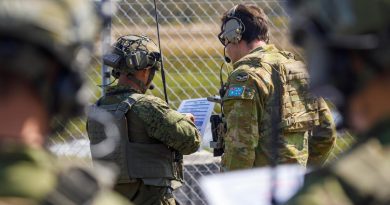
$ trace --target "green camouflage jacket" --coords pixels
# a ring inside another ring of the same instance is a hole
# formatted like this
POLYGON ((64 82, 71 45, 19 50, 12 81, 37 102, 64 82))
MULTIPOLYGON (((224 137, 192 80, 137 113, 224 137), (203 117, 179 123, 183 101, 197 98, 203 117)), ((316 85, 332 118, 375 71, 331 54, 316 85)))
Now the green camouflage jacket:
POLYGON ((27 147, 22 147, 8 144, 6 145, 2 144, 0 148, 0 204, 34 205, 43 204, 85 204, 85 200, 91 200, 93 205, 118 204, 132 204, 112 191, 107 188, 101 185, 98 179, 93 180, 95 175, 89 170, 79 167, 74 169, 57 166, 58 165, 55 159, 43 149, 35 149, 27 147), (95 186, 87 186, 93 184, 95 186))
POLYGON ((327 167, 311 173, 306 176, 303 188, 291 199, 285 204, 292 205, 304 204, 317 205, 326 205, 333 204, 342 205, 361 204, 370 205, 377 204, 379 205, 390 204, 390 119, 379 124, 367 134, 358 138, 362 140, 349 151, 332 164, 327 167))
MULTIPOLYGON (((200 134, 192 121, 191 121, 182 114, 172 109, 170 109, 166 102, 154 96, 143 94, 139 91, 134 89, 130 86, 119 85, 121 86, 113 86, 108 88, 105 96, 99 100, 99 105, 106 105, 115 104, 123 101, 128 98, 131 94, 136 93, 140 94, 141 96, 135 103, 126 115, 127 117, 129 138, 130 142, 149 144, 156 144, 161 143, 185 155, 193 153, 197 151, 200 145, 200 134)), ((170 186, 174 187, 179 186, 177 183, 170 180, 162 179, 143 179, 145 184, 159 186, 170 186)))
MULTIPOLYGON (((286 61, 288 57, 278 50, 272 45, 267 45, 262 47, 258 47, 242 58, 233 65, 234 70, 228 77, 226 93, 223 98, 223 108, 226 119, 227 127, 227 132, 224 139, 225 152, 222 158, 222 166, 224 171, 265 166, 270 165, 272 155, 270 146, 271 128, 273 126, 271 122, 271 102, 274 96, 274 85, 272 79, 272 66, 280 66, 280 62, 286 61)), ((319 115, 319 120, 324 129, 316 130, 312 130, 311 137, 308 137, 308 130, 302 130, 294 132, 286 132, 282 133, 283 136, 278 143, 278 163, 299 163, 303 165, 310 164, 314 165, 321 164, 325 161, 334 144, 336 135, 334 124, 329 109, 324 101, 320 98, 318 111, 319 115)))
MULTIPOLYGON (((129 116, 133 114, 137 116, 144 126, 143 127, 151 138, 155 139, 176 150, 185 155, 190 154, 197 151, 200 145, 200 135, 195 125, 182 114, 172 109, 170 109, 166 102, 159 98, 154 96, 145 94, 144 96, 135 103, 129 112, 129 116)), ((106 96, 100 100, 100 104, 114 104, 125 100, 131 93, 141 93, 129 86, 113 86, 107 89, 106 96)), ((133 141, 137 141, 136 136, 132 136, 133 141)), ((129 126, 130 130, 131 126, 129 126)))

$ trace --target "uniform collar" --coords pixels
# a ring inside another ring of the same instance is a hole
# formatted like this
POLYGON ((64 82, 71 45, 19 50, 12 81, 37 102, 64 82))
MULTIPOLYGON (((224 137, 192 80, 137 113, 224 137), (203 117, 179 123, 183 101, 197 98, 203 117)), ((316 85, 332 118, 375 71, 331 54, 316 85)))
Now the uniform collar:
POLYGON ((247 55, 243 56, 243 57, 233 64, 233 69, 235 69, 241 65, 241 64, 245 64, 249 59, 249 61, 254 58, 260 58, 259 53, 272 52, 278 52, 279 50, 272 44, 268 44, 261 46, 257 47, 250 51, 247 55))
POLYGON ((106 91, 106 95, 113 95, 125 93, 138 93, 142 94, 143 93, 139 90, 130 85, 114 85, 116 86, 111 86, 107 87, 105 91, 106 91))

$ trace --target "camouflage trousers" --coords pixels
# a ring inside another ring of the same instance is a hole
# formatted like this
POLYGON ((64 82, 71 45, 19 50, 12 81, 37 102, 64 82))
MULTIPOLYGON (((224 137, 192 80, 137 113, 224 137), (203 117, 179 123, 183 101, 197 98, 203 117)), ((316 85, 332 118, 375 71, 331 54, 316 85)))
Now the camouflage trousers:
POLYGON ((113 189, 118 192, 124 196, 136 205, 176 205, 174 197, 170 188, 168 187, 161 187, 157 186, 145 185, 142 180, 137 180, 136 182, 132 183, 121 184, 117 184, 113 189))

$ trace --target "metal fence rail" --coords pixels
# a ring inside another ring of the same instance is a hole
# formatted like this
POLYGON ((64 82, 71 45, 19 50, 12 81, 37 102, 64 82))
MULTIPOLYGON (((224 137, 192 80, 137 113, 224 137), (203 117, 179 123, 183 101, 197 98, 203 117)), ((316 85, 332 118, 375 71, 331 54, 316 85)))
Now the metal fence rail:
MULTIPOLYGON (((220 20, 222 13, 243 1, 229 0, 157 0, 157 13, 160 19, 160 31, 162 52, 164 56, 164 61, 170 106, 176 110, 181 101, 190 98, 198 98, 217 95, 219 87, 219 69, 223 59, 223 48, 216 36, 220 29, 220 20)), ((115 41, 119 36, 129 34, 147 35, 157 42, 156 24, 154 18, 154 9, 153 0, 111 0, 111 9, 116 10, 112 18, 111 31, 111 42, 115 41)), ((193 155, 185 157, 185 186, 174 193, 182 204, 207 204, 198 187, 198 177, 218 172, 218 158, 213 158, 209 152, 204 151, 193 155)), ((85 131, 85 119, 81 118, 73 121, 66 127, 64 132, 60 133, 50 143, 50 150, 65 159, 73 160, 77 158, 83 163, 90 165, 91 163, 88 138, 85 131)), ((270 20, 271 42, 281 49, 292 51, 302 58, 300 51, 290 45, 288 35, 288 22, 289 18, 284 7, 285 0, 253 0, 244 2, 256 4, 264 9, 270 20)), ((97 85, 102 84, 101 75, 101 63, 100 56, 102 52, 102 44, 97 42, 97 53, 93 67, 87 74, 89 84, 86 94, 91 96, 91 102, 95 101, 101 94, 101 90, 97 85)), ((351 144, 353 137, 348 136, 339 138, 333 157, 351 144)), ((162 81, 158 73, 154 81, 156 87, 151 93, 163 99, 162 81)), ((226 78, 227 71, 223 74, 226 78)))

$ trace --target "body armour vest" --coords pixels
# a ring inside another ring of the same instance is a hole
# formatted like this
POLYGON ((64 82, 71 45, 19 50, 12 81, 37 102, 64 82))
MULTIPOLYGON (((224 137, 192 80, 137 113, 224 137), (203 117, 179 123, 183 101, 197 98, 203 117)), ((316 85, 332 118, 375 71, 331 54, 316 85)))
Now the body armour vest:
POLYGON ((274 62, 273 63, 271 54, 264 54, 261 62, 269 65, 279 73, 279 82, 274 82, 276 86, 280 86, 280 103, 281 105, 280 112, 282 119, 280 126, 283 133, 302 132, 312 130, 320 125, 319 116, 319 108, 318 99, 309 94, 308 86, 309 78, 306 67, 304 63, 296 60, 291 53, 284 51, 277 52, 288 58, 282 62, 274 62), (279 66, 273 66, 277 64, 279 66))
POLYGON ((301 61, 296 60, 292 53, 285 51, 277 51, 287 59, 281 59, 277 62, 271 61, 273 53, 265 53, 262 59, 263 63, 268 64, 280 74, 276 76, 278 83, 274 82, 275 86, 279 86, 279 95, 281 120, 280 127, 282 134, 286 136, 292 134, 305 132, 308 136, 308 154, 307 165, 314 166, 323 165, 331 152, 334 145, 336 135, 334 122, 327 104, 323 98, 313 96, 309 91, 309 76, 306 65, 301 61))
POLYGON ((127 183, 132 181, 137 178, 142 179, 158 179, 160 178, 182 180, 177 177, 182 175, 175 172, 174 152, 162 143, 147 136, 145 132, 137 132, 137 136, 129 136, 129 129, 128 124, 132 125, 131 130, 142 129, 142 123, 128 123, 128 119, 127 114, 131 108, 143 95, 139 94, 133 93, 124 101, 116 104, 104 105, 99 105, 99 101, 90 108, 87 121, 87 130, 91 145, 91 151, 93 160, 101 160, 115 163, 120 170, 118 183, 127 183), (112 143, 113 148, 111 152, 103 154, 99 153, 96 146, 108 139, 116 136, 111 136, 110 131, 101 121, 97 120, 96 113, 105 113, 113 117, 114 123, 118 129, 120 137, 112 143), (132 141, 132 138, 137 139, 132 141))

